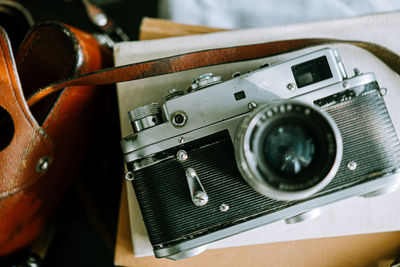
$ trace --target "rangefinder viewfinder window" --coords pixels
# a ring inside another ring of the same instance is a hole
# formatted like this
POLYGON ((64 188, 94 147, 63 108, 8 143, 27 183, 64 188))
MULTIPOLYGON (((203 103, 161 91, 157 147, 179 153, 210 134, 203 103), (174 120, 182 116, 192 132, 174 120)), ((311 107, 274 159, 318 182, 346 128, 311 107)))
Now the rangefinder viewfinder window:
POLYGON ((297 87, 300 88, 307 86, 314 83, 322 81, 329 78, 333 77, 326 57, 322 56, 313 60, 308 61, 291 67, 296 83, 297 87))

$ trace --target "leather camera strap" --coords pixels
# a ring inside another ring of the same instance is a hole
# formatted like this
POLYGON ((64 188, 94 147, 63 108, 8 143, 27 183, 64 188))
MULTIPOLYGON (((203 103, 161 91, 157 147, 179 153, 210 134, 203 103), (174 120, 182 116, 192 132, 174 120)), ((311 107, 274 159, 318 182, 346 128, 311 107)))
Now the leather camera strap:
POLYGON ((39 101, 49 95, 66 87, 88 85, 98 85, 109 84, 151 77, 203 67, 225 63, 229 63, 266 57, 289 52, 313 46, 328 44, 347 44, 356 46, 364 49, 372 53, 400 75, 400 56, 394 52, 378 44, 360 41, 351 41, 336 39, 294 39, 290 40, 277 41, 250 45, 214 49, 195 52, 163 58, 106 69, 61 81, 39 90, 28 99, 28 106, 32 106, 39 101))

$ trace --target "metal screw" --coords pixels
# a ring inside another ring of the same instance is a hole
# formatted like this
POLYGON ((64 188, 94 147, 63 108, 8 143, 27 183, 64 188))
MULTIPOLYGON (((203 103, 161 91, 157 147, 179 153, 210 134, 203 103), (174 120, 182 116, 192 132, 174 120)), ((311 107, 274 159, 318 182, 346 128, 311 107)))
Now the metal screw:
POLYGON ((184 161, 188 159, 188 155, 186 151, 182 150, 179 150, 176 155, 176 158, 180 161, 184 161))
POLYGON ((257 104, 254 102, 250 102, 248 105, 248 109, 251 110, 257 107, 257 104))
POLYGON ((182 143, 186 142, 185 141, 184 137, 179 137, 178 140, 178 142, 182 144, 182 143))
POLYGON ((49 157, 45 156, 38 160, 36 167, 36 171, 40 173, 46 171, 49 167, 50 163, 49 165, 49 157))
POLYGON ((221 212, 225 212, 229 210, 229 206, 226 204, 221 204, 220 207, 219 206, 221 212))
POLYGON ((357 167, 357 163, 355 161, 351 161, 347 164, 347 168, 352 171, 354 171, 357 167))
POLYGON ((381 88, 379 89, 379 93, 381 96, 385 96, 387 93, 387 88, 381 88))
POLYGON ((125 176, 125 178, 127 181, 131 181, 134 180, 134 176, 133 176, 132 172, 128 171, 125 176))
POLYGON ((343 88, 348 89, 350 86, 350 84, 346 81, 342 83, 343 88))
POLYGON ((205 192, 201 191, 197 191, 194 196, 193 199, 193 203, 197 206, 202 206, 206 204, 207 204, 208 200, 208 196, 205 192))
POLYGON ((290 91, 295 91, 296 89, 296 85, 295 87, 294 83, 290 83, 288 84, 287 85, 287 89, 290 91))

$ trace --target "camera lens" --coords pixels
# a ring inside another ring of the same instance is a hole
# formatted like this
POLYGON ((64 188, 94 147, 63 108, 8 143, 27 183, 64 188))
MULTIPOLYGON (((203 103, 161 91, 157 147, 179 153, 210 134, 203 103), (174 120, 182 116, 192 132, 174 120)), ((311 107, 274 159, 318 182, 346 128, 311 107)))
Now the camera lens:
POLYGON ((280 101, 257 109, 244 119, 236 136, 235 149, 237 164, 245 180, 258 192, 269 197, 281 200, 293 200, 306 198, 317 192, 327 185, 335 175, 339 167, 342 155, 342 141, 338 128, 332 119, 325 113, 307 104, 291 101, 280 101))
POLYGON ((295 122, 289 122, 278 126, 273 129, 264 137, 263 144, 261 148, 262 156, 266 163, 275 171, 282 172, 288 175, 294 175, 306 170, 313 158, 315 149, 315 145, 312 137, 308 131, 301 125, 295 122))

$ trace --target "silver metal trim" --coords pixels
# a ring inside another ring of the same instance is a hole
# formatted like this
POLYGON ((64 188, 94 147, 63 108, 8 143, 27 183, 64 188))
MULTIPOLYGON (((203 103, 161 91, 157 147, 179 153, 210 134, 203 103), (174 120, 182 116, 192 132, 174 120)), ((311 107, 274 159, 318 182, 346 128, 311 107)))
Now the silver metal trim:
POLYGON ((393 184, 395 185, 388 186, 371 192, 363 195, 360 195, 365 198, 370 198, 375 197, 392 193, 396 191, 400 188, 400 184, 393 184))
POLYGON ((208 245, 205 245, 191 249, 179 252, 178 253, 167 256, 167 258, 172 260, 176 261, 192 257, 193 256, 195 256, 205 251, 208 247, 208 245))
POLYGON ((297 215, 287 218, 284 220, 286 224, 294 224, 309 220, 319 217, 321 215, 321 211, 320 207, 315 209, 303 212, 297 215))

